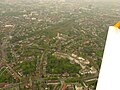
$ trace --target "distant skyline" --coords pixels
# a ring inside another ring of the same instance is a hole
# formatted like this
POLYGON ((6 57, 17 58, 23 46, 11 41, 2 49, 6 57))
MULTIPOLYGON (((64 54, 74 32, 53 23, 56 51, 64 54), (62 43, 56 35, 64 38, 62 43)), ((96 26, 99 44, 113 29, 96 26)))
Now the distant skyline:
MULTIPOLYGON (((29 1, 59 1, 57 0, 18 0, 20 1, 16 0, 0 0, 0 2, 20 2, 21 1, 23 2, 26 1, 24 2, 29 1)), ((114 2, 118 2, 120 0, 58 0, 61 1, 91 1, 92 2, 93 1, 95 2, 98 1, 96 2, 100 1, 105 2, 109 2, 113 1, 114 2)))

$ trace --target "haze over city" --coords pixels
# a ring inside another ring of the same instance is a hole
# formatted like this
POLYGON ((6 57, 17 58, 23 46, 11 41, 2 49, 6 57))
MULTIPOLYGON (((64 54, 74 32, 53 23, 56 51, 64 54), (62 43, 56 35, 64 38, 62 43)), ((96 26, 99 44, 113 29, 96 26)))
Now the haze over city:
POLYGON ((113 26, 117 22, 119 21, 120 17, 119 13, 120 11, 120 3, 115 0, 82 0, 22 0, 0 0, 0 90, 95 90, 98 79, 99 72, 101 64, 107 33, 109 26, 113 26))

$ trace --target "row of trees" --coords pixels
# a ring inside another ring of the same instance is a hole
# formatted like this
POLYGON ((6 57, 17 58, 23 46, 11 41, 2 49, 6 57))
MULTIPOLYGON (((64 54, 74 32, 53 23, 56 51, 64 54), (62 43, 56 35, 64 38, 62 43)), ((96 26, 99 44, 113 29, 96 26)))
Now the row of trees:
POLYGON ((58 74, 67 73, 65 72, 70 73, 78 73, 80 69, 80 66, 77 64, 71 64, 69 59, 60 58, 58 59, 57 57, 53 56, 48 56, 48 60, 47 69, 47 73, 58 74))

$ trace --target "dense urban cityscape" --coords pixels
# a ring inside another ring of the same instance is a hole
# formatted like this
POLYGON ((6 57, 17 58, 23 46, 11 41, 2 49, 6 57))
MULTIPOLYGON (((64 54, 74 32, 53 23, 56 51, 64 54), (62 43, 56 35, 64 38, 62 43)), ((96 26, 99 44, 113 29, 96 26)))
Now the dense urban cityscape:
POLYGON ((113 25, 120 20, 120 14, 119 16, 120 8, 120 3, 112 2, 97 2, 90 0, 89 1, 85 0, 42 0, 1 0, 0 3, 0 90, 95 90, 102 60, 102 58, 107 32, 109 26, 113 25))

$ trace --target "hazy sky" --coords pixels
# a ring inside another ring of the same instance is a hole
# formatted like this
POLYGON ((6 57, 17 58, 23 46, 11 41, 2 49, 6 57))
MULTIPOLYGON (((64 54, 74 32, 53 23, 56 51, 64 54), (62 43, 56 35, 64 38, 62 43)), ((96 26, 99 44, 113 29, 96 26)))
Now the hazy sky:
MULTIPOLYGON (((0 0, 0 1, 48 1, 48 0, 0 0)), ((82 1, 102 1, 105 2, 108 1, 109 2, 109 1, 120 1, 120 0, 82 0, 82 1)), ((66 0, 66 1, 80 1, 80 0, 66 0)), ((55 1, 55 0, 51 0, 51 1, 55 1)), ((57 2, 58 0, 56 0, 57 2)), ((49 1, 50 1, 50 0, 49 1)))

